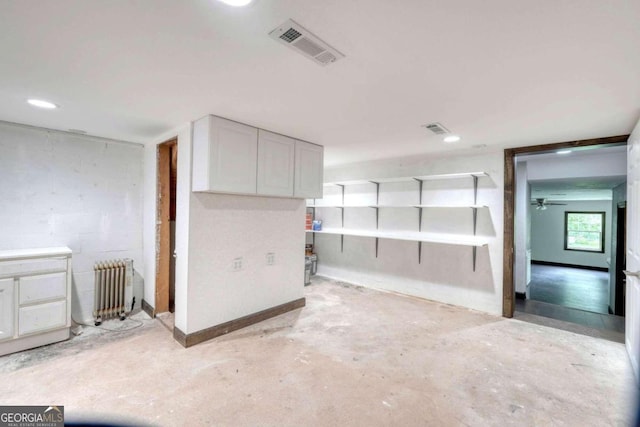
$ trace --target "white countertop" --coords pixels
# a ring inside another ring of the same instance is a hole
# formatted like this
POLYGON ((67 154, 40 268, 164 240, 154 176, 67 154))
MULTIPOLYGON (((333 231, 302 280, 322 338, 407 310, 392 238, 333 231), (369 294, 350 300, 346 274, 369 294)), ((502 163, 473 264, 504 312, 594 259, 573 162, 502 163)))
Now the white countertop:
POLYGON ((5 250, 0 250, 0 261, 5 260, 19 259, 62 256, 69 256, 72 254, 72 250, 67 247, 49 247, 47 248, 33 248, 27 249, 5 250))

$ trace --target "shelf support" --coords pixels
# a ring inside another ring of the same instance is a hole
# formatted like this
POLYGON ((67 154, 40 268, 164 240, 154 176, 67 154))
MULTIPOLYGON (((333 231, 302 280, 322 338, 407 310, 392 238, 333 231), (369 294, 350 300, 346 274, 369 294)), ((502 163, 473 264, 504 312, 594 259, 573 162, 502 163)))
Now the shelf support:
POLYGON ((341 234, 341 253, 343 252, 344 248, 344 236, 345 235, 341 234))
MULTIPOLYGON (((423 183, 423 180, 417 180, 419 184, 419 205, 422 205, 423 183)), ((418 210, 419 216, 419 220, 418 227, 420 233, 422 229, 422 227, 423 208, 419 207, 418 210)), ((418 242, 418 258, 419 264, 421 264, 422 244, 422 242, 418 242)))
POLYGON ((474 246, 472 248, 472 256, 473 268, 473 272, 477 271, 476 270, 476 264, 477 248, 478 247, 474 246))
MULTIPOLYGON (((477 214, 478 208, 473 206, 472 210, 473 214, 473 235, 476 236, 477 226, 477 214)), ((478 247, 474 246, 472 248, 472 254, 473 272, 475 272, 476 268, 477 248, 478 247)), ((477 185, 477 177, 474 176, 474 180, 477 185)))
MULTIPOLYGON (((375 210, 376 220, 376 230, 380 229, 379 228, 379 206, 378 208, 379 202, 380 184, 379 182, 371 181, 372 183, 376 185, 376 206, 372 206, 375 210)), ((375 239, 375 257, 378 258, 379 246, 379 239, 377 236, 375 239)))
POLYGON ((474 207, 472 208, 473 212, 473 233, 474 237, 476 235, 477 225, 477 214, 478 208, 474 207))
POLYGON ((478 176, 474 175, 472 175, 473 179, 474 189, 474 205, 477 204, 477 199, 478 181, 478 176))
POLYGON ((375 239, 375 255, 377 259, 378 256, 379 240, 379 239, 377 236, 375 239))
POLYGON ((337 184, 340 188, 341 186, 341 202, 342 206, 340 207, 341 211, 341 227, 344 228, 344 201, 345 197, 344 193, 345 185, 341 184, 337 184))

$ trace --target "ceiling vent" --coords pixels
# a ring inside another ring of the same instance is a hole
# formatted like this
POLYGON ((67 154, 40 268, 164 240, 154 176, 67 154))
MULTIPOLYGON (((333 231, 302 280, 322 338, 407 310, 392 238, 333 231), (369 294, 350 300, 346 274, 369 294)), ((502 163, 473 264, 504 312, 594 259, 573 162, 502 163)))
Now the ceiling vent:
POLYGON ((344 57, 344 55, 317 37, 294 21, 290 19, 269 33, 270 37, 300 53, 322 66, 330 64, 344 57))
POLYGON ((450 133, 450 131, 441 124, 437 122, 433 123, 432 123, 424 125, 423 126, 437 135, 441 135, 450 133))

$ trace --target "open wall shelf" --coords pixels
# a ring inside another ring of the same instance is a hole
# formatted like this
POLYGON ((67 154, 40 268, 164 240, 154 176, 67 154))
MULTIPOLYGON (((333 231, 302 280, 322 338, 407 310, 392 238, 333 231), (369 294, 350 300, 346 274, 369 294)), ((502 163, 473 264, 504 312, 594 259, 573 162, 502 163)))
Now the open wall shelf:
POLYGON ((343 205, 327 205, 307 204, 307 208, 470 208, 475 209, 484 208, 488 207, 485 205, 441 205, 437 204, 407 205, 343 205))
POLYGON ((489 175, 484 172, 470 172, 464 173, 429 175, 344 181, 324 183, 323 187, 336 186, 341 187, 341 197, 342 203, 333 205, 316 204, 315 198, 307 207, 312 209, 314 217, 317 208, 341 208, 341 228, 326 228, 320 231, 307 230, 308 233, 312 233, 315 244, 315 234, 332 234, 341 236, 341 250, 344 250, 344 235, 375 238, 376 258, 378 254, 378 239, 387 239, 411 241, 418 242, 418 262, 421 263, 422 246, 423 242, 468 246, 472 248, 473 270, 475 272, 477 247, 488 246, 488 238, 476 236, 477 220, 478 209, 484 209, 488 206, 477 204, 478 179, 489 175), (446 234, 427 232, 422 232, 422 209, 472 209, 472 215, 473 235, 446 234), (423 182, 428 181, 459 179, 472 178, 473 182, 473 203, 468 205, 458 204, 424 204, 422 199, 423 195, 423 182), (419 210, 418 232, 405 231, 387 231, 378 229, 379 221, 379 209, 386 208, 414 208, 419 210), (418 182, 419 203, 403 205, 379 205, 380 183, 418 182), (373 208, 376 212, 376 230, 349 229, 344 227, 344 208, 373 208), (376 204, 345 204, 345 185, 375 184, 376 188, 376 204))
POLYGON ((371 183, 393 183, 417 181, 446 180, 473 177, 479 178, 477 177, 489 176, 484 172, 470 172, 468 173, 459 173, 447 174, 427 175, 400 177, 386 178, 378 178, 359 180, 329 182, 322 184, 325 186, 332 186, 336 185, 340 186, 355 185, 371 183))
POLYGON ((363 230, 339 228, 329 228, 318 231, 306 230, 307 233, 330 234, 351 236, 368 237, 387 239, 421 242, 446 244, 479 247, 488 245, 488 239, 482 237, 462 235, 418 232, 396 231, 363 230))

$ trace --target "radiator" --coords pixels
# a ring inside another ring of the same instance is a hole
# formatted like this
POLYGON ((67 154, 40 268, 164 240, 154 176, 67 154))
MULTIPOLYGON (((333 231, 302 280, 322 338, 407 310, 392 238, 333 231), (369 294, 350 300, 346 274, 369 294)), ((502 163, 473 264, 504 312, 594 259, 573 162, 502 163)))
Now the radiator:
POLYGON ((133 301, 133 261, 130 259, 118 259, 98 262, 94 265, 95 277, 94 317, 96 326, 100 324, 104 320, 117 316, 124 321, 126 313, 131 312, 133 301))

